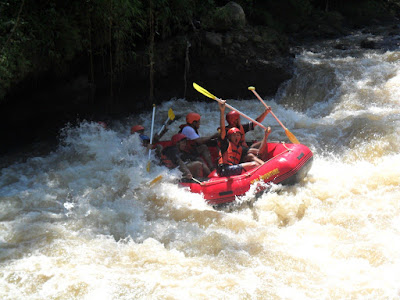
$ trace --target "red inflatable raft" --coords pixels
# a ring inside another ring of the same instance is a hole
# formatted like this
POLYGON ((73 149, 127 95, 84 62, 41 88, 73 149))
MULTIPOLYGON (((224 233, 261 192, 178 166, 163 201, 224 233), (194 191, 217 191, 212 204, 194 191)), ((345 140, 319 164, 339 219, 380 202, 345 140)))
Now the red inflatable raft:
MULTIPOLYGON (((180 182, 181 185, 189 188, 191 192, 202 194, 205 200, 211 205, 218 205, 233 202, 237 196, 242 196, 249 190, 251 185, 261 182, 287 185, 291 185, 299 182, 306 176, 311 167, 313 158, 313 154, 307 146, 300 144, 290 144, 275 142, 270 142, 268 145, 268 156, 264 164, 247 172, 243 171, 243 174, 227 177, 219 177, 214 170, 207 180, 200 183, 192 182, 180 182)), ((256 191, 258 193, 265 191, 269 186, 265 184, 258 184, 256 191)), ((209 147, 212 157, 216 160, 218 153, 216 147, 209 147)))

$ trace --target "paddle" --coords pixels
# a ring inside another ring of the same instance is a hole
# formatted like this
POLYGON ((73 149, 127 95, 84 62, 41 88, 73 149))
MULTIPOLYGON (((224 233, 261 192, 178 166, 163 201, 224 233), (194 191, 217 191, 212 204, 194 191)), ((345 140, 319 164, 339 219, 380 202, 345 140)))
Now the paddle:
MULTIPOLYGON (((153 108, 152 121, 151 130, 150 141, 150 145, 152 145, 153 135, 154 124, 155 114, 155 104, 153 104, 153 108)), ((150 166, 151 160, 150 162, 151 154, 151 149, 149 149, 148 160, 148 162, 146 168, 147 172, 150 172, 150 166)))
POLYGON ((202 184, 202 182, 197 179, 193 177, 192 176, 192 180, 199 184, 202 184))
POLYGON ((158 176, 151 181, 146 185, 151 186, 161 180, 163 176, 161 175, 158 176))
MULTIPOLYGON (((166 131, 166 126, 172 123, 175 119, 175 115, 171 107, 168 111, 168 117, 159 131, 156 137, 153 138, 155 138, 155 142, 159 142, 158 141, 166 131)), ((159 175, 147 184, 150 186, 162 179, 162 175, 159 175)), ((147 172, 151 171, 150 170, 150 152, 151 150, 149 148, 149 160, 146 167, 147 172)), ((154 104, 153 110, 152 129, 153 131, 154 120, 154 116, 155 106, 154 104)), ((151 137, 153 137, 153 132, 151 132, 151 137)), ((152 139, 150 142, 150 146, 152 143, 152 139)))
POLYGON ((137 187, 133 189, 135 191, 141 189, 148 189, 154 185, 155 184, 159 182, 163 177, 162 175, 159 175, 152 180, 148 182, 141 184, 137 187))
POLYGON ((164 123, 160 130, 159 129, 158 136, 162 137, 161 136, 161 133, 165 130, 166 126, 172 123, 175 119, 175 115, 171 107, 168 111, 168 117, 166 121, 164 123))
MULTIPOLYGON (((161 175, 159 175, 152 180, 146 184, 146 185, 150 187, 161 180, 164 177, 161 175)), ((192 176, 192 180, 197 183, 200 184, 202 184, 202 182, 197 179, 193 177, 192 176)))
MULTIPOLYGON (((197 84, 195 83, 193 83, 193 87, 199 92, 208 97, 220 103, 223 103, 222 100, 213 95, 209 92, 197 84)), ((232 110, 233 110, 237 112, 242 116, 255 124, 259 126, 265 130, 267 129, 265 126, 243 113, 238 110, 230 105, 226 103, 225 102, 225 106, 232 110)))
MULTIPOLYGON (((289 140, 294 144, 300 144, 300 143, 294 135, 287 129, 275 115, 271 110, 270 112, 272 115, 283 128, 289 140)), ((252 91, 255 95, 263 104, 267 109, 268 107, 267 105, 255 90, 255 87, 251 86, 247 88, 252 91)))

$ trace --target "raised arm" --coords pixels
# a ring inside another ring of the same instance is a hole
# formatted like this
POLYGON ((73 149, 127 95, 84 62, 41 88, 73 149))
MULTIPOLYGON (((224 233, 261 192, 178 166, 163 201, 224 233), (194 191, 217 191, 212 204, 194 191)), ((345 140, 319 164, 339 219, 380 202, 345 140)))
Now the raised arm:
POLYGON ((268 154, 268 149, 267 140, 269 135, 271 131, 271 128, 269 127, 265 130, 264 135, 264 136, 259 149, 258 152, 258 156, 261 160, 265 161, 268 154))
POLYGON ((225 100, 222 100, 222 101, 218 103, 220 110, 220 136, 222 140, 224 140, 226 135, 225 120, 225 100))
MULTIPOLYGON (((268 106, 268 108, 266 108, 262 114, 256 118, 256 121, 260 123, 264 120, 267 115, 271 110, 271 107, 268 106)), ((254 125, 256 125, 255 123, 254 125)))

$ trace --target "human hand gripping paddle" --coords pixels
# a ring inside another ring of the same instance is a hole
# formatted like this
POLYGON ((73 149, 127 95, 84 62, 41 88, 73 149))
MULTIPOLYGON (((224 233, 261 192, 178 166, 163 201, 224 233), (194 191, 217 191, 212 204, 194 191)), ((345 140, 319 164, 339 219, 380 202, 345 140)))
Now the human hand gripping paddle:
POLYGON ((161 128, 158 133, 158 135, 161 139, 162 133, 163 135, 164 130, 166 130, 167 125, 170 125, 175 119, 175 115, 171 107, 168 111, 168 116, 167 120, 166 120, 161 128))
MULTIPOLYGON (((166 126, 172 123, 175 119, 175 115, 171 107, 168 111, 168 117, 161 128, 157 134, 157 139, 160 139, 165 132, 167 131, 167 127, 166 126)), ((148 183, 148 186, 151 186, 161 180, 163 176, 161 175, 159 175, 156 177, 148 183)), ((149 160, 146 167, 147 172, 151 171, 150 170, 150 154, 151 149, 149 149, 149 160)), ((152 129, 153 131, 154 120, 154 116, 155 106, 154 104, 153 109, 152 129)), ((152 132, 151 133, 151 140, 152 138, 153 136, 152 132)), ((151 145, 152 144, 152 140, 151 141, 150 144, 151 145)))
MULTIPOLYGON (((199 92, 208 97, 222 104, 225 102, 221 99, 219 98, 218 98, 197 84, 195 83, 193 83, 193 87, 199 92)), ((265 126, 243 113, 238 110, 230 105, 226 103, 225 104, 225 106, 232 110, 236 111, 237 112, 242 116, 255 124, 259 126, 265 130, 267 129, 265 126)))
MULTIPOLYGON (((175 116, 174 112, 171 107, 168 111, 168 117, 161 128, 157 134, 157 139, 160 139, 167 130, 167 126, 173 123, 175 120, 180 118, 180 115, 175 116)), ((151 186, 161 180, 163 176, 161 175, 156 176, 154 179, 147 183, 147 186, 151 186)), ((150 159, 146 168, 149 173, 150 168, 150 159)), ((153 116, 154 118, 154 113, 153 116)))
MULTIPOLYGON (((290 141, 294 144, 300 144, 300 143, 294 135, 287 129, 275 115, 271 110, 270 112, 272 115, 283 128, 285 131, 285 133, 290 141)), ((252 91, 255 95, 263 104, 267 109, 268 107, 267 105, 255 90, 255 87, 251 86, 247 88, 252 91)))

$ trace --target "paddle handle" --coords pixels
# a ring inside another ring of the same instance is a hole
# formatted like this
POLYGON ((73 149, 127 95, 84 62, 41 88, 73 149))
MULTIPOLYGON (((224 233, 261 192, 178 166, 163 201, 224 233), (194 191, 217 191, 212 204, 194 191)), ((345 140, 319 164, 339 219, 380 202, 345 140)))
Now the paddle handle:
POLYGON ((192 180, 199 184, 202 184, 202 182, 197 179, 193 177, 192 176, 192 180))
MULTIPOLYGON (((193 87, 199 92, 208 97, 215 100, 220 103, 223 104, 223 100, 218 98, 212 94, 208 91, 198 85, 199 84, 193 83, 193 87)), ((255 124, 259 126, 265 130, 267 129, 266 127, 257 121, 256 121, 245 114, 241 112, 233 107, 226 103, 225 102, 225 106, 232 110, 233 110, 239 113, 240 115, 249 120, 255 124)))
MULTIPOLYGON (((297 139, 282 123, 275 115, 271 110, 271 113, 273 116, 277 121, 283 128, 285 131, 285 133, 290 141, 294 144, 300 144, 300 143, 297 139)), ((255 89, 256 88, 252 87, 247 88, 252 91, 259 100, 263 103, 265 107, 268 107, 263 100, 258 94, 255 90, 255 89)))
POLYGON ((150 143, 151 144, 152 144, 153 136, 154 127, 155 115, 155 111, 156 107, 154 103, 153 105, 152 120, 151 130, 150 143))
POLYGON ((169 121, 170 121, 169 117, 165 122, 161 128, 158 133, 158 135, 162 135, 161 134, 166 127, 169 121))
MULTIPOLYGON (((150 145, 152 144, 153 140, 154 123, 155 117, 155 111, 156 107, 154 103, 153 105, 152 121, 151 130, 150 141, 150 145)), ((151 156, 151 149, 149 149, 148 159, 150 160, 151 156)))
MULTIPOLYGON (((266 108, 270 108, 268 106, 259 95, 255 90, 256 89, 251 89, 249 88, 255 95, 263 104, 266 108)), ((272 115, 282 127, 286 130, 286 128, 281 122, 275 115, 272 111, 272 109, 270 112, 272 115)))
MULTIPOLYGON (((230 105, 226 103, 225 102, 225 106, 232 110, 233 110, 237 112, 242 116, 255 124, 259 126, 265 130, 267 129, 266 127, 257 121, 255 120, 243 113, 238 110, 230 105)), ((216 97, 213 99, 222 104, 223 104, 222 100, 216 97)))

